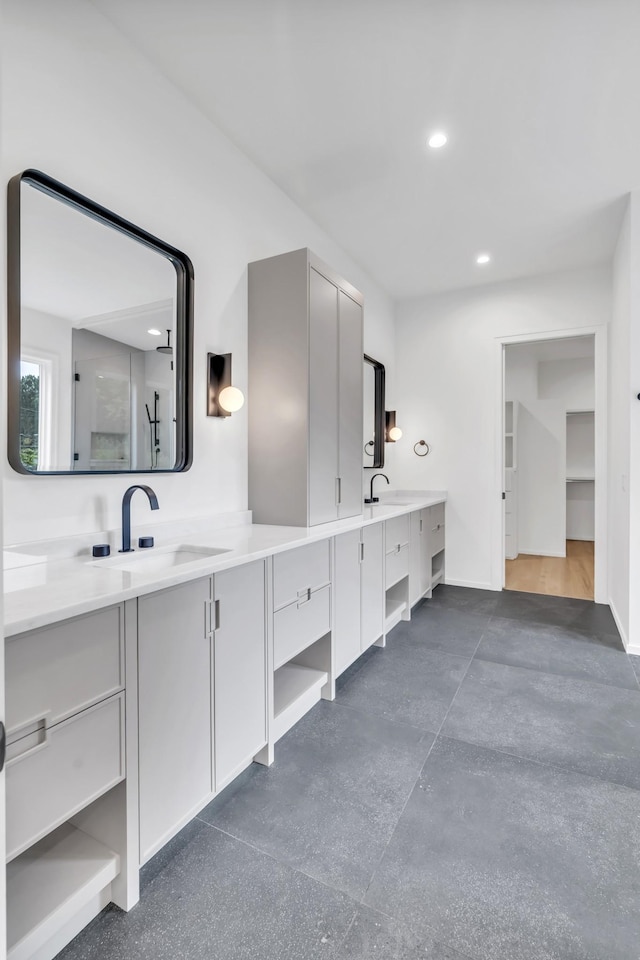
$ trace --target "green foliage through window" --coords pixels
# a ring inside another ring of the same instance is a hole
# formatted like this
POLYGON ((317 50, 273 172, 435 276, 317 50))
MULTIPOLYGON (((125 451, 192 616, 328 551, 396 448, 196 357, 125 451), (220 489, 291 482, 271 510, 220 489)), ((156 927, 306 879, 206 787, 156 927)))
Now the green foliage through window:
POLYGON ((38 461, 40 382, 40 377, 32 374, 26 374, 21 377, 20 402, 20 459, 25 466, 31 469, 37 469, 38 461))

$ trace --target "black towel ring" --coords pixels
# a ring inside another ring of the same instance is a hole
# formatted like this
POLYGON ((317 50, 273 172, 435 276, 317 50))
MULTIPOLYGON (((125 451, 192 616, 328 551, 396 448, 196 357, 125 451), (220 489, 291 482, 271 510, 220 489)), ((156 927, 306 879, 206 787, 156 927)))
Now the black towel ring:
POLYGON ((426 442, 425 440, 421 440, 415 443, 413 448, 416 455, 420 457, 424 457, 429 454, 430 450, 430 446, 426 442), (415 448, 420 447, 418 446, 427 448, 422 452, 420 452, 415 448))
POLYGON ((364 446, 364 451, 365 455, 373 457, 374 456, 374 452, 369 452, 368 447, 374 448, 375 444, 373 440, 367 442, 364 446))

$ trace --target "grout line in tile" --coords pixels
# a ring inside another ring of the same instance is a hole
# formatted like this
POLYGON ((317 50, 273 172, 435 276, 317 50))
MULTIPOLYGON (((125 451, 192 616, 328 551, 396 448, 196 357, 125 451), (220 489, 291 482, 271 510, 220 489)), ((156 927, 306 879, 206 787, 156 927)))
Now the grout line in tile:
MULTIPOLYGON (((492 663, 501 666, 514 667, 512 668, 527 670, 534 673, 550 676, 560 677, 565 679, 594 684, 620 690, 625 690, 632 693, 636 692, 635 688, 627 687, 604 680, 600 680, 590 677, 576 677, 565 673, 561 673, 556 670, 543 669, 525 664, 516 664, 479 655, 476 651, 472 660, 487 663, 492 663)), ((637 684, 640 692, 640 684, 637 684)), ((633 667, 629 668, 633 671, 633 667)))
MULTIPOLYGON (((444 718, 435 735, 424 762, 409 792, 398 817, 381 854, 373 870, 363 897, 363 903, 380 864, 393 837, 416 785, 421 777, 436 743, 444 722, 462 684, 463 683, 474 657, 470 658, 464 673, 454 694, 444 718)), ((483 633, 478 642, 478 647, 482 639, 483 633)))
POLYGON ((285 868, 323 886, 324 887, 349 899, 356 907, 363 902, 345 890, 311 874, 285 860, 282 860, 273 854, 230 832, 214 824, 209 823, 198 816, 194 819, 199 819, 211 829, 241 844, 255 853, 265 857, 285 868))
POLYGON ((465 744, 472 747, 489 751, 518 760, 534 764, 556 770, 562 773, 575 775, 611 785, 640 794, 640 787, 635 787, 615 780, 611 780, 579 770, 574 767, 566 766, 561 764, 511 752, 506 750, 457 737, 446 734, 439 734, 442 738, 465 744))
MULTIPOLYGON (((570 623, 560 623, 538 620, 531 616, 524 618, 509 616, 503 614, 495 613, 491 615, 490 619, 494 619, 507 620, 511 622, 523 625, 532 624, 540 627, 555 628, 578 631, 575 626, 570 623)), ((618 643, 622 643, 621 639, 617 633, 612 633, 604 631, 600 631, 597 633, 585 633, 585 636, 597 641, 597 640, 608 637, 615 639, 618 643)))

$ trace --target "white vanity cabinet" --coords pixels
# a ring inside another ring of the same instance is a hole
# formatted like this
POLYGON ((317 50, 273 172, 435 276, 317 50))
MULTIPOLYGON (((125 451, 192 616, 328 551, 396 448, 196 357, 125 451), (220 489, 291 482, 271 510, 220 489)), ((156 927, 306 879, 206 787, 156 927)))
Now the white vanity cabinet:
POLYGON ((213 792, 212 685, 213 666, 212 577, 207 577, 141 597, 138 601, 138 704, 140 864, 144 863, 200 809, 213 792))
POLYGON ((248 265, 249 344, 249 505, 256 523, 308 526, 362 514, 363 304, 361 294, 305 248, 248 265))
POLYGON ((126 908, 137 900, 137 882, 127 891, 127 881, 119 876, 128 856, 126 823, 125 760, 125 662, 124 605, 118 605, 5 639, 7 747, 6 800, 8 957, 14 960, 51 957, 111 899, 126 908), (114 819, 120 819, 124 827, 115 833, 109 828, 114 819))
POLYGON ((248 765, 267 742, 265 604, 265 561, 256 561, 138 598, 138 690, 140 863, 146 862, 221 789, 248 765))
POLYGON ((424 597, 430 597, 434 587, 444 579, 445 513, 445 503, 439 503, 414 512, 410 516, 410 559, 409 598, 411 607, 424 597))
POLYGON ((431 523, 430 508, 425 508, 414 512, 410 516, 410 578, 409 582, 410 590, 410 606, 414 605, 425 596, 430 595, 431 589, 431 560, 430 537, 431 523))
POLYGON ((337 677, 367 649, 382 636, 384 629, 384 601, 385 597, 384 578, 383 523, 377 523, 334 537, 333 595, 334 599, 334 645, 335 673, 337 677))
POLYGON ((444 581, 445 569, 445 503, 441 502, 428 508, 429 514, 429 550, 431 557, 431 588, 444 581))
POLYGON ((331 573, 330 540, 326 539, 274 555, 272 562, 272 655, 273 673, 269 727, 269 749, 323 696, 333 699, 333 681, 331 647, 331 573))
POLYGON ((410 536, 410 514, 403 514, 385 521, 385 633, 391 630, 400 619, 410 619, 409 596, 410 536))
POLYGON ((333 592, 334 600, 334 653, 335 673, 337 677, 358 658, 362 651, 361 620, 361 582, 362 544, 359 530, 344 533, 334 538, 333 592))
POLYGON ((267 742, 265 567, 264 561, 255 561, 214 575, 214 756, 216 793, 248 765, 267 742))
POLYGON ((361 575, 361 644, 363 652, 382 638, 384 631, 385 609, 385 564, 383 523, 367 525, 361 529, 362 552, 361 575))

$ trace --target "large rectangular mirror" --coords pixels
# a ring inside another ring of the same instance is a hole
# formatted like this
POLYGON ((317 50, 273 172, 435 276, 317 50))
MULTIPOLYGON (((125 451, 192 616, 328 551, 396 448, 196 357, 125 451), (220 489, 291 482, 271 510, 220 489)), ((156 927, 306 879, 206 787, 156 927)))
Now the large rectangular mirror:
POLYGON ((185 470, 191 463, 191 411, 193 268, 187 256, 39 171, 29 170, 11 179, 8 189, 9 461, 20 473, 120 473, 185 470))
POLYGON ((385 395, 385 368, 383 364, 364 354, 363 389, 363 467, 368 468, 380 468, 384 466, 385 395))

